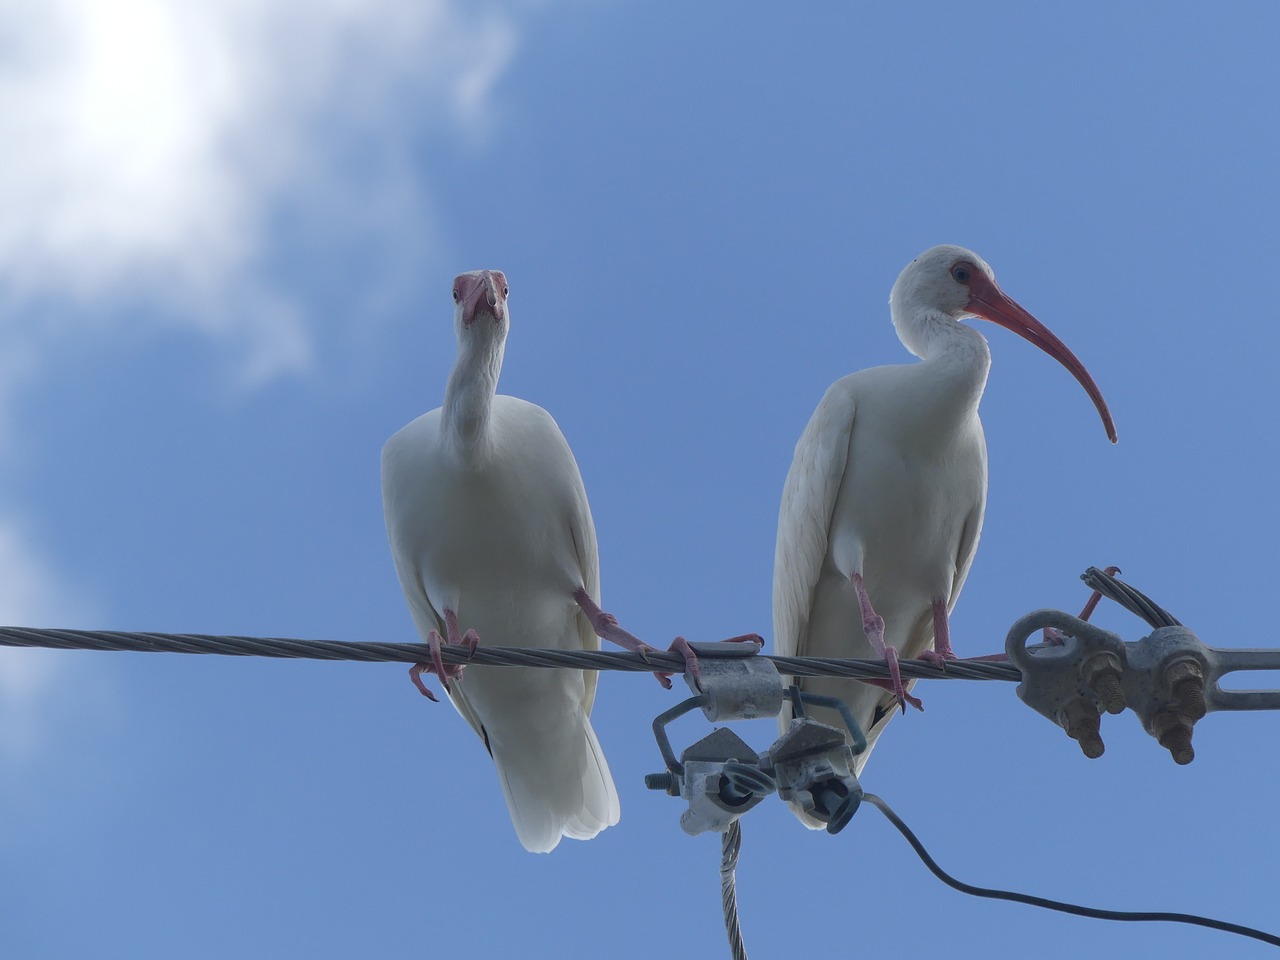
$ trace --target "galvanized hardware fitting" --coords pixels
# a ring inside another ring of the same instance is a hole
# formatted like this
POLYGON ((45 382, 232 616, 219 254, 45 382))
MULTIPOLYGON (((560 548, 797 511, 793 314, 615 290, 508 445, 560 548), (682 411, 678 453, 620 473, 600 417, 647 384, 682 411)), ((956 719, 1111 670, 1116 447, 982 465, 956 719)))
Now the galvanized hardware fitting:
POLYGON ((827 832, 834 834, 843 829, 858 809, 863 793, 854 771, 854 755, 866 749, 865 737, 847 705, 838 699, 803 693, 793 686, 790 690, 793 707, 793 718, 789 729, 769 748, 768 759, 781 799, 797 804, 811 817, 827 824, 827 832), (843 731, 805 716, 803 704, 831 707, 840 711, 857 750, 851 748, 843 731))
POLYGON ((1280 650, 1223 650, 1205 646, 1195 634, 1133 588, 1092 568, 1085 580, 1158 627, 1135 643, 1060 611, 1041 610, 1021 618, 1010 630, 1005 650, 1024 676, 1016 691, 1022 700, 1066 730, 1090 759, 1102 755, 1104 748, 1099 732, 1102 712, 1119 713, 1127 706, 1137 714, 1147 732, 1168 750, 1177 764, 1186 765, 1194 759, 1192 736, 1194 725, 1212 710, 1280 709, 1280 690, 1223 691, 1218 682, 1224 675, 1240 670, 1280 670, 1280 650), (1053 627, 1063 635, 1062 645, 1026 645, 1032 634, 1045 627, 1053 627))
POLYGON ((698 708, 711 721, 774 717, 780 712, 784 693, 783 681, 772 661, 757 656, 761 646, 753 642, 690 644, 699 657, 700 689, 686 672, 685 678, 696 695, 656 717, 652 728, 667 768, 664 772, 645 776, 646 787, 684 798, 690 804, 680 817, 681 828, 692 835, 708 831, 721 832, 775 789, 774 780, 752 748, 728 728, 720 728, 688 747, 677 761, 664 727, 672 721, 698 708))
POLYGON ((688 672, 683 675, 693 693, 702 695, 701 709, 709 721, 743 720, 777 716, 781 709, 785 692, 782 679, 772 661, 758 656, 762 645, 751 641, 713 643, 691 643, 690 647, 698 654, 701 677, 700 686, 688 672))
POLYGON ((849 822, 862 799, 862 790, 853 771, 854 756, 866 749, 865 737, 847 705, 838 699, 802 693, 795 687, 785 688, 773 662, 757 656, 759 644, 691 644, 698 655, 701 672, 700 687, 685 677, 697 694, 656 717, 652 728, 667 770, 646 776, 646 787, 686 799, 688 806, 680 820, 683 830, 692 835, 708 831, 725 832, 733 822, 776 790, 784 800, 793 801, 835 834, 849 822), (665 727, 676 719, 699 708, 712 721, 777 717, 786 694, 791 698, 793 718, 790 728, 762 756, 728 728, 719 728, 687 748, 677 760, 665 727), (839 711, 850 733, 805 717, 804 704, 827 707, 839 711))
POLYGON ((1022 700, 1065 730, 1072 739, 1076 740, 1087 757, 1094 759, 1102 755, 1105 748, 1100 735, 1100 715, 1118 702, 1121 712, 1126 704, 1123 689, 1124 642, 1115 635, 1060 611, 1042 610, 1022 618, 1011 629, 1006 644, 1008 656, 1024 675, 1016 691, 1022 700), (1035 631, 1046 626, 1054 627, 1063 635, 1061 644, 1027 646, 1026 641, 1035 631))

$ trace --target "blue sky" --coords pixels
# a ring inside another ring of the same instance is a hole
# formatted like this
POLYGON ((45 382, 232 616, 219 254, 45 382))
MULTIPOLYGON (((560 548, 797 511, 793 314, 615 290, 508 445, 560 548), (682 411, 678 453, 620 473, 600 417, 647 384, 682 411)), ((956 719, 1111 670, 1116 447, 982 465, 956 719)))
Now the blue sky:
MULTIPOLYGON (((1280 211, 1275 5, 920 3, 777 7, 575 2, 179 3, 175 0, 0 4, 0 500, 0 619, 11 623, 371 640, 415 639, 385 543, 377 478, 381 442, 441 398, 454 350, 449 282, 461 269, 502 268, 512 282, 512 325, 501 389, 549 408, 577 453, 600 533, 604 606, 654 644, 768 631, 776 506, 794 443, 826 386, 845 372, 908 358, 888 323, 887 292, 906 261, 939 241, 969 245, 993 264, 1004 287, 1081 356, 1111 404, 1121 441, 1112 448, 1080 387, 1046 355, 985 323, 995 362, 983 406, 992 477, 983 543, 952 623, 961 656, 996 651, 1014 619, 1041 606, 1078 609, 1084 567, 1112 563, 1215 646, 1267 646, 1276 563, 1275 299, 1280 211)), ((559 956, 723 955, 715 838, 682 835, 677 801, 643 790, 642 775, 659 768, 648 722, 675 698, 641 676, 604 676, 593 719, 619 786, 624 819, 594 841, 535 858, 518 847, 485 752, 451 707, 424 702, 399 667, 120 654, 0 651, 0 926, 12 957, 488 957, 500 950, 559 956)), ((1000 683, 920 685, 927 711, 894 721, 863 774, 961 879, 1120 909, 1182 910, 1275 929, 1274 716, 1210 715, 1196 731, 1197 761, 1179 769, 1128 714, 1105 721, 1106 756, 1093 762, 1000 683)), ((954 957, 957 945, 991 956, 1263 954, 1263 947, 1181 927, 1110 925, 962 897, 930 878, 894 831, 868 808, 836 839, 803 830, 775 800, 746 818, 739 884, 747 947, 758 957, 832 949, 954 957)), ((1104 607, 1098 620, 1136 640, 1140 622, 1104 607)), ((774 734, 763 722, 739 731, 762 748, 774 734)), ((688 718, 672 731, 685 744, 705 728, 688 718)))

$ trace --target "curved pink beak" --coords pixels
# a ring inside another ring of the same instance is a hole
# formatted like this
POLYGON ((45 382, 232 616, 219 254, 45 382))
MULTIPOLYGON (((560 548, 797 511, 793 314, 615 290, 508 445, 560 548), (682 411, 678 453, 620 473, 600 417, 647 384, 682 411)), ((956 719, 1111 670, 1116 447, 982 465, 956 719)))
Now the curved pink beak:
POLYGON ((994 283, 976 272, 969 285, 971 296, 966 308, 975 315, 996 323, 1014 332, 1039 347, 1066 367, 1084 388, 1092 400, 1102 419, 1111 443, 1116 443, 1118 438, 1113 419, 1100 390, 1080 360, 1046 327, 1020 305, 1009 297, 994 283))
POLYGON ((504 274, 500 271, 484 270, 476 273, 459 275, 455 280, 455 287, 458 292, 458 301, 462 306, 462 319, 465 326, 473 323, 478 315, 486 312, 497 321, 504 319, 507 283, 504 274))

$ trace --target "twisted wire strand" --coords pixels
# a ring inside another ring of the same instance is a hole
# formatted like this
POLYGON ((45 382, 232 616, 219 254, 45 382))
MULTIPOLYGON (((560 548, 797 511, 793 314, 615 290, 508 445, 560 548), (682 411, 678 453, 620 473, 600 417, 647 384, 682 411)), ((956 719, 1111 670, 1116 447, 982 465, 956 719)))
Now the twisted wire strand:
MULTIPOLYGON (((159 652, 347 661, 420 663, 429 660, 425 643, 358 642, 217 635, 11 627, 0 627, 0 646, 109 651, 159 652)), ((685 661, 680 654, 663 651, 639 653, 603 651, 571 651, 481 646, 472 653, 466 645, 442 645, 443 662, 455 664, 683 673, 685 661)), ((834 676, 858 679, 883 679, 889 676, 886 664, 880 660, 870 660, 772 656, 759 654, 773 661, 781 672, 794 676, 834 676)), ((950 661, 944 670, 926 661, 901 660, 902 676, 929 679, 1022 680, 1019 670, 1010 663, 985 661, 950 661)))
POLYGON ((1105 570, 1090 566, 1081 576, 1081 580, 1092 589, 1122 606, 1155 628, 1167 626, 1181 626, 1180 621, 1140 591, 1105 570))
POLYGON ((722 900, 725 925, 733 960, 748 960, 747 954, 741 932, 738 915, 735 872, 739 857, 741 842, 740 818, 734 820, 722 835, 722 860, 720 869, 722 889, 722 900))

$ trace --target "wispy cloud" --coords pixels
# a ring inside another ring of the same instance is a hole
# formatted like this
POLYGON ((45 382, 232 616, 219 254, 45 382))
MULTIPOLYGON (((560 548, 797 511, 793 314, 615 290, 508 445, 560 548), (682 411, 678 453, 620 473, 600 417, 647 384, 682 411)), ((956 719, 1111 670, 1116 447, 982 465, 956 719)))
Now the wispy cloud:
MULTIPOLYGON (((31 545, 32 537, 12 520, 0 519, 0 624, 72 626, 83 624, 90 615, 92 605, 77 592, 62 584, 47 561, 31 545)), ((42 725, 41 705, 54 686, 55 677, 64 690, 78 688, 80 673, 62 652, 34 649, 0 648, 0 759, 13 760, 31 756, 39 748, 42 725)))
MULTIPOLYGON (((281 234, 315 243, 315 235, 336 222, 360 240, 403 250, 438 232, 430 213, 430 188, 413 153, 425 132, 483 144, 491 92, 516 50, 516 27, 500 7, 481 8, 456 0, 0 0, 0 437, 12 432, 6 399, 40 377, 61 336, 105 332, 142 315, 230 347, 242 382, 257 383, 309 366, 315 337, 306 310, 279 274, 281 234)), ((19 512, 0 504, 0 621, 72 624, 86 611, 13 517, 19 512)), ((0 651, 0 755, 15 756, 33 750, 56 660, 63 671, 67 658, 41 651, 0 651)))
POLYGON ((425 126, 457 136, 483 137, 488 97, 515 49, 515 27, 507 16, 451 0, 120 0, 105 5, 93 0, 0 0, 0 119, 0 287, 11 316, 26 304, 52 301, 99 325, 111 306, 145 305, 156 315, 243 348, 245 376, 256 381, 307 365, 312 351, 307 324, 287 293, 272 282, 266 265, 280 212, 304 221, 358 208, 368 229, 431 231, 429 204, 405 157, 425 126))

